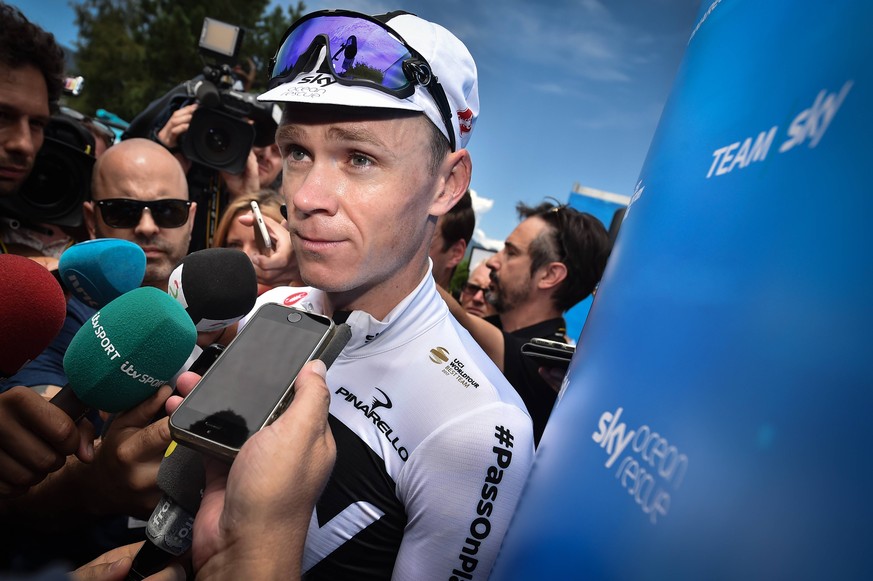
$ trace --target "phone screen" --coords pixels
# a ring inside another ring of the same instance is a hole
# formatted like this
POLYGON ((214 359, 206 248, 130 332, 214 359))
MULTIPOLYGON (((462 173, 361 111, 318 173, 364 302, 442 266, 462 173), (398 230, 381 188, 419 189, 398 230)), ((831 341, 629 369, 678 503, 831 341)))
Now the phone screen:
POLYGON ((330 328, 328 319, 302 311, 268 303, 262 307, 204 376, 173 415, 171 422, 176 427, 207 439, 236 448, 263 426, 288 391, 301 367, 311 358, 323 341, 330 328))

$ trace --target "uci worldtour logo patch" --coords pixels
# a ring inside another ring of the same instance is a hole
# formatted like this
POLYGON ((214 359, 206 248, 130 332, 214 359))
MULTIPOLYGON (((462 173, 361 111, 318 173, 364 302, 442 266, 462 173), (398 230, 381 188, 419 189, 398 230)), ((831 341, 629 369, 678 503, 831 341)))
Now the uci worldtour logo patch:
POLYGON ((450 358, 450 353, 443 347, 435 347, 429 351, 429 358, 433 363, 444 365, 442 372, 443 374, 454 378, 462 385, 466 388, 472 387, 479 388, 479 383, 464 370, 465 364, 457 358, 450 358))
POLYGON ((448 363, 448 352, 445 348, 441 347, 436 347, 430 351, 430 360, 434 363, 438 364, 443 363, 448 363))

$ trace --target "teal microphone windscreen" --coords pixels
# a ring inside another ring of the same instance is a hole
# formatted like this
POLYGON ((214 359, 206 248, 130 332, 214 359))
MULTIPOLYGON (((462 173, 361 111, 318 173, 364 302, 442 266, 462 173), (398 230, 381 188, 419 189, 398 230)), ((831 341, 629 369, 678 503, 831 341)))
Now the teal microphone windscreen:
POLYGON ((61 255, 58 268, 63 282, 78 299, 88 305, 98 309, 125 293, 140 286, 144 277, 146 268, 146 257, 144 251, 136 244, 130 241, 112 238, 104 238, 78 243, 70 247, 61 255))
POLYGON ((66 315, 66 303, 62 288, 47 269, 31 259, 11 254, 0 254, 0 378, 14 375, 21 367, 41 353, 51 342, 62 328, 66 315))
POLYGON ((193 350, 196 340, 197 332, 189 316, 181 306, 166 293, 152 287, 140 287, 122 295, 99 310, 74 336, 64 358, 64 369, 71 389, 80 400, 91 407, 113 413, 131 408, 144 400, 175 376, 193 350))
POLYGON ((168 291, 186 310, 199 331, 211 331, 229 326, 247 314, 252 310, 257 299, 257 279, 255 270, 248 256, 240 250, 229 248, 210 248, 193 252, 186 256, 170 275, 168 291))

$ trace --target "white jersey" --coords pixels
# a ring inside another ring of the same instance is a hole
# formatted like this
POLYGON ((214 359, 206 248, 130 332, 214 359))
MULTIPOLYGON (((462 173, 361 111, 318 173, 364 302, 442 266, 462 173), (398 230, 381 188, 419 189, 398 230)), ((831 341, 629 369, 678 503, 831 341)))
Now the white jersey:
MULTIPOLYGON (((346 322, 352 327, 352 338, 326 375, 332 395, 329 421, 337 446, 337 463, 312 516, 306 543, 303 566, 305 579, 482 580, 487 579, 532 463, 534 450, 531 421, 519 396, 466 331, 452 318, 430 275, 381 322, 361 311, 351 313, 346 322)), ((259 301, 293 304, 320 311, 324 295, 315 289, 286 287, 267 292, 259 301)))

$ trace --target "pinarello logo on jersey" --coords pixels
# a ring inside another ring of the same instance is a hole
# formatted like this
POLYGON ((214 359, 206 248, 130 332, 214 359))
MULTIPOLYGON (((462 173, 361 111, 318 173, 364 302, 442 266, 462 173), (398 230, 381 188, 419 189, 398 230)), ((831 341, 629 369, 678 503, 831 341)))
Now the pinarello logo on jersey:
POLYGON ((290 295, 285 298, 283 302, 284 306, 291 306, 296 304, 308 295, 308 293, 304 291, 302 292, 298 292, 290 295))
POLYGON ((373 389, 375 389, 381 393, 385 401, 381 401, 376 397, 373 398, 373 402, 370 410, 374 410, 380 407, 384 407, 386 409, 390 409, 394 406, 390 398, 384 391, 377 387, 373 389))
POLYGON ((408 461, 408 451, 400 442, 400 436, 394 435, 394 429, 376 410, 380 408, 387 410, 394 407, 388 395, 378 387, 373 388, 383 396, 384 401, 374 394, 369 405, 366 398, 360 397, 349 388, 339 387, 334 393, 350 404, 372 422, 374 426, 378 431, 397 453, 400 459, 404 461, 408 461))
POLYGON ((464 111, 458 111, 457 113, 459 121, 459 127, 461 135, 472 132, 473 118, 473 112, 468 108, 464 111))

